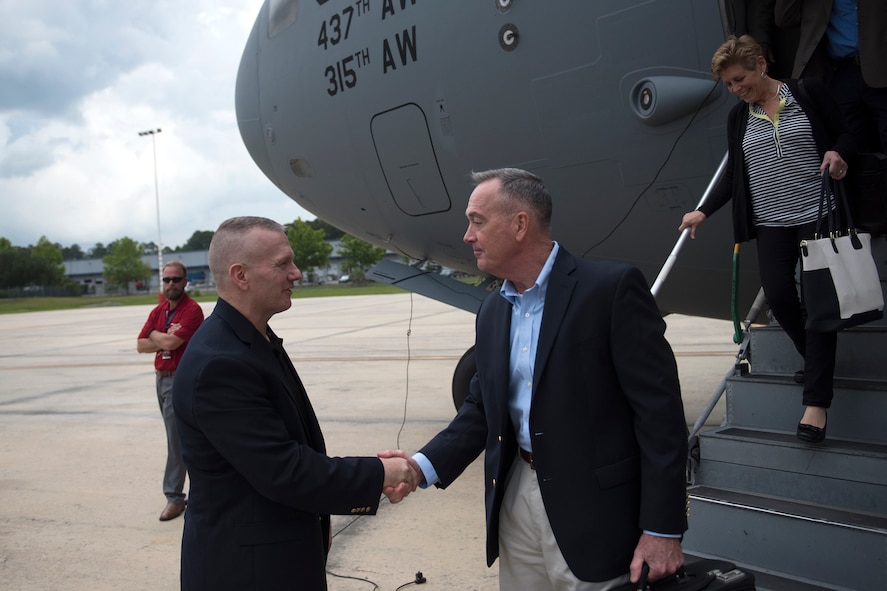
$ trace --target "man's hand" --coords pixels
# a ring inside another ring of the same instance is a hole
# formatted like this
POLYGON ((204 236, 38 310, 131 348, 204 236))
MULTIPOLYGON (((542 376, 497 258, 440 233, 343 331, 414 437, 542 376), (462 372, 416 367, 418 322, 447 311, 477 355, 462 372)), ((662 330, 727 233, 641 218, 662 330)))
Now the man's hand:
POLYGON ((385 480, 382 491, 388 498, 390 503, 394 504, 399 502, 409 494, 415 491, 419 484, 424 478, 421 470, 415 460, 408 456, 401 450, 387 450, 377 454, 385 467, 385 480), (401 472, 402 464, 406 465, 406 473, 401 472), (389 480, 389 464, 391 468, 391 480, 389 480))
POLYGON ((632 583, 637 583, 640 578, 642 568, 645 561, 649 566, 649 582, 656 581, 672 574, 685 563, 679 539, 642 534, 636 547, 630 567, 630 579, 632 583))

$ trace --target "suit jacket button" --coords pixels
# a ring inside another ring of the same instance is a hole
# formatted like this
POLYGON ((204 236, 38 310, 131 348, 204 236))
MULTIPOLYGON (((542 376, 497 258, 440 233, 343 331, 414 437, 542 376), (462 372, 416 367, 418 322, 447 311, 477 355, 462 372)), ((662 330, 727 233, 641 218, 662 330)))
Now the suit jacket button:
POLYGON ((496 485, 496 479, 492 479, 492 485, 495 489, 496 485))

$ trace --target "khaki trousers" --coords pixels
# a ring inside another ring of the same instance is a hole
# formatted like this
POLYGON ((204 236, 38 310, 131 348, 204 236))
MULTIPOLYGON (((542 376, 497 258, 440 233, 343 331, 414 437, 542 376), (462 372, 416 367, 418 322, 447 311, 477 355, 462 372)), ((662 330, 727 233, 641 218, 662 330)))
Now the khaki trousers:
POLYGON ((506 490, 500 513, 499 540, 500 549, 499 564, 500 590, 505 591, 604 591, 629 581, 629 573, 605 582, 588 582, 577 579, 566 563, 560 551, 550 525, 541 496, 536 471, 531 469, 529 464, 518 456, 511 468, 506 483, 506 490))

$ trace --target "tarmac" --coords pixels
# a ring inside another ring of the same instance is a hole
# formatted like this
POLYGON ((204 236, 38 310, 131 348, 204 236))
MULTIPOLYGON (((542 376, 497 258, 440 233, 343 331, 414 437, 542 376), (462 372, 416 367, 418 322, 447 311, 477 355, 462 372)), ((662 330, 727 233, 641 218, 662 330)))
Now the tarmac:
MULTIPOLYGON (((97 298, 95 306, 72 311, 38 312, 0 316, 0 589, 6 591, 178 590, 182 518, 163 523, 157 519, 166 501, 160 488, 167 446, 154 388, 152 357, 136 353, 135 339, 151 308, 147 306, 109 306, 97 298)), ((474 315, 414 294, 295 299, 292 308, 271 320, 302 378, 320 420, 330 456, 371 455, 391 447, 413 452, 446 425, 455 413, 450 384, 457 361, 473 342, 474 315)), ((328 565, 330 591, 392 591, 410 585, 421 570, 426 589, 498 590, 497 565, 485 567, 482 463, 478 459, 448 490, 419 490, 396 506, 384 499, 376 516, 333 518, 334 542, 328 565)), ((688 425, 692 425, 736 358, 731 322, 670 315, 667 333, 678 363, 688 425)), ((717 426, 724 414, 721 400, 705 426, 717 426)), ((207 316, 215 304, 202 304, 207 316)))

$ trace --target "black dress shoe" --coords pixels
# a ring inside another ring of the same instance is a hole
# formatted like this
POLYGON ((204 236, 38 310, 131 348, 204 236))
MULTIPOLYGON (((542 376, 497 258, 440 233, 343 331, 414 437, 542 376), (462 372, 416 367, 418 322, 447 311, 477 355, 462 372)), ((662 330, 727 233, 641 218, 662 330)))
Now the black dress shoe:
POLYGON ((794 382, 799 384, 803 384, 805 375, 804 370, 799 370, 794 373, 793 378, 794 382))
POLYGON ((826 429, 827 425, 822 428, 807 424, 799 423, 797 429, 796 435, 799 440, 810 443, 820 443, 826 439, 826 429))

